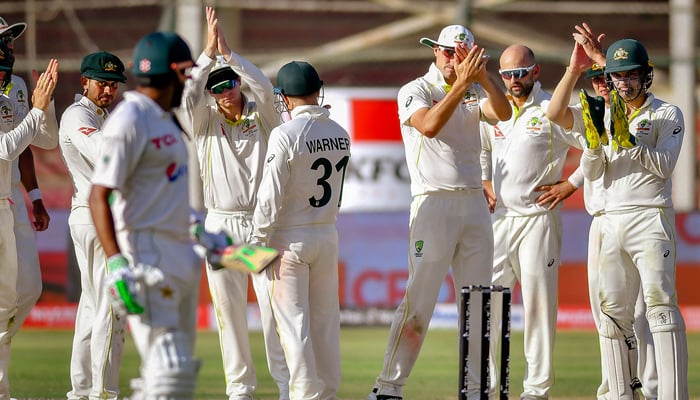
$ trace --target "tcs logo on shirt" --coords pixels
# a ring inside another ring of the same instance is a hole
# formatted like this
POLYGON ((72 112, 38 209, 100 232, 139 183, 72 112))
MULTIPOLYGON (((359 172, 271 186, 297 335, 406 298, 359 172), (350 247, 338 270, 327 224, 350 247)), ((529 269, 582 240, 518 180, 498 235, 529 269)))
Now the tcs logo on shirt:
POLYGON ((157 138, 151 139, 151 141, 155 146, 157 150, 160 150, 165 147, 171 146, 177 143, 178 143, 178 139, 176 135, 172 134, 169 133, 157 138))

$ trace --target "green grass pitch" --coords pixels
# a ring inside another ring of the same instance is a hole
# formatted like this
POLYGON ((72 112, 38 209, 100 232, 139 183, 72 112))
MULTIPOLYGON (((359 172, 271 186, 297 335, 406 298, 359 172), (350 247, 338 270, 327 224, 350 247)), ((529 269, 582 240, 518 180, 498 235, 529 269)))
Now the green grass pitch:
MULTIPOLYGON (((10 372, 12 396, 22 399, 65 399, 65 393, 70 389, 69 376, 70 348, 72 341, 72 330, 40 330, 24 329, 13 339, 10 372)), ((405 387, 404 398, 419 400, 444 400, 457 398, 458 347, 456 330, 430 330, 417 363, 405 387)), ((557 335, 555 354, 556 383, 551 393, 551 399, 592 399, 600 379, 597 339, 595 332, 561 331, 557 335)), ((338 398, 348 400, 365 399, 381 366, 389 327, 374 328, 342 328, 341 335, 343 378, 338 398)), ((196 399, 225 398, 225 388, 217 333, 208 331, 199 331, 196 355, 204 361, 198 380, 196 399)), ((258 400, 278 399, 276 389, 267 372, 261 332, 250 332, 259 385, 255 395, 258 400)), ((511 347, 511 399, 517 399, 521 391, 524 368, 522 349, 522 332, 514 332, 511 347)), ((700 333, 689 333, 688 338, 690 351, 689 358, 689 377, 691 398, 700 399, 700 333)), ((128 337, 121 377, 122 395, 129 395, 128 381, 138 374, 139 359, 132 342, 128 337)))

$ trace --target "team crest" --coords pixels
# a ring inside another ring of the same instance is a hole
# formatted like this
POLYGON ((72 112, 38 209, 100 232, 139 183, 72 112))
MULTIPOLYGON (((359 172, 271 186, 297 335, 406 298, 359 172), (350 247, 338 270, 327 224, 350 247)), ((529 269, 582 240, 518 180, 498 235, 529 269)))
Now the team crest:
POLYGON ((424 244, 424 242, 423 240, 419 240, 415 242, 414 246, 416 251, 415 256, 418 257, 422 257, 422 252, 424 244))
POLYGON ((144 59, 140 61, 139 66, 139 71, 143 73, 146 73, 150 71, 151 69, 151 61, 148 59, 144 59))
POLYGON ((629 56, 629 52, 623 48, 621 47, 614 52, 613 57, 614 60, 627 60, 629 56))
POLYGON ((117 67, 115 64, 110 61, 108 61, 104 66, 103 68, 105 72, 116 72, 118 68, 117 67))

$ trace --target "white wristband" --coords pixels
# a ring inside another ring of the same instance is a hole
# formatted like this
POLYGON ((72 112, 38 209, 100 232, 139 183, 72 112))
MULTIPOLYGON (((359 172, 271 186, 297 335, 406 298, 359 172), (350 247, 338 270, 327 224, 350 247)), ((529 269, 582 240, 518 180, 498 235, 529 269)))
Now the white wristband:
POLYGON ((31 202, 33 202, 37 200, 43 199, 42 194, 39 188, 34 188, 36 189, 33 189, 28 192, 28 196, 31 202))

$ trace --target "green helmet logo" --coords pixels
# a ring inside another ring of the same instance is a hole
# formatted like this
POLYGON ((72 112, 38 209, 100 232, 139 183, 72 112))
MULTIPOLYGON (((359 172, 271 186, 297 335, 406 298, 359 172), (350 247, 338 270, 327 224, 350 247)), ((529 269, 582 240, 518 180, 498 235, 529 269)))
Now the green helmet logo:
POLYGON ((651 67, 648 54, 646 49, 639 41, 632 39, 622 39, 612 44, 608 49, 606 56, 605 74, 609 73, 634 70, 635 69, 651 67))

